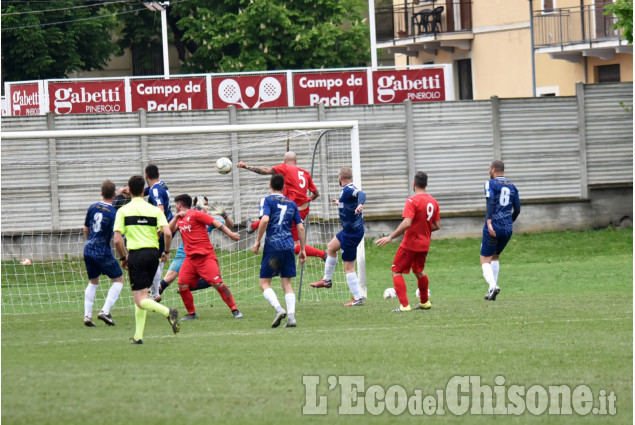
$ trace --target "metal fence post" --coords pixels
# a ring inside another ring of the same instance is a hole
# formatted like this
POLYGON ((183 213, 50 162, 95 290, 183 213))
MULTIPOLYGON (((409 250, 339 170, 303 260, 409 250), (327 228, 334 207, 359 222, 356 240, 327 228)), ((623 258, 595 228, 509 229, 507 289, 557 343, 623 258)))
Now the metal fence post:
MULTIPOLYGON (((51 198, 51 221, 53 230, 60 230, 60 208, 59 189, 58 170, 56 148, 56 139, 53 138, 48 139, 49 155, 49 174, 51 198)), ((55 115, 51 112, 47 112, 47 130, 55 130, 55 115)))

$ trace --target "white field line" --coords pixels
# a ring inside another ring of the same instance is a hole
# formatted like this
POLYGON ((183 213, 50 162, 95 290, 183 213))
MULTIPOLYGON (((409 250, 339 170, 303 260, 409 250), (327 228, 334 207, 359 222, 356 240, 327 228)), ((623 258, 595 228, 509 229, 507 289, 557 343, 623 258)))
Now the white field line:
MULTIPOLYGON (((202 332, 188 333, 186 329, 185 332, 178 335, 168 334, 169 328, 166 327, 166 334, 157 336, 153 335, 147 339, 172 338, 190 338, 206 336, 248 336, 269 335, 273 332, 285 331, 283 329, 275 330, 270 328, 254 331, 232 331, 202 332)), ((511 325, 535 325, 565 323, 574 323, 604 321, 633 321, 631 316, 619 317, 594 318, 580 319, 540 320, 528 321, 521 317, 517 318, 508 318, 518 320, 511 325)), ((334 329, 296 329, 291 332, 303 331, 303 333, 346 332, 389 331, 403 328, 404 323, 399 323, 394 326, 372 327, 354 327, 334 329)), ((28 341, 28 345, 44 345, 67 344, 89 341, 98 342, 117 341, 121 341, 122 337, 111 337, 109 338, 98 338, 76 339, 49 341, 44 340, 38 341, 28 341)), ((489 326, 489 323, 482 322, 478 323, 465 323, 434 325, 417 324, 418 329, 440 329, 489 326)), ((17 346, 25 344, 13 344, 4 337, 2 340, 2 347, 6 348, 13 345, 17 346)), ((131 328, 131 336, 135 329, 131 328)), ((262 324, 267 327, 267 322, 262 324)))

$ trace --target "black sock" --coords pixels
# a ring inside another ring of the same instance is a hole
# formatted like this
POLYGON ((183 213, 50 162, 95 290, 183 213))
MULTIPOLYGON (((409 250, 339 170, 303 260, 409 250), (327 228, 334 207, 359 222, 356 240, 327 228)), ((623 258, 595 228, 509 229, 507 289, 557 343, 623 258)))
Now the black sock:
POLYGON ((206 289, 210 287, 211 286, 208 282, 201 278, 197 284, 198 285, 194 288, 190 290, 193 291, 200 290, 202 289, 206 289))
POLYGON ((162 279, 160 282, 159 289, 159 295, 163 294, 162 293, 170 284, 166 282, 166 281, 162 279))

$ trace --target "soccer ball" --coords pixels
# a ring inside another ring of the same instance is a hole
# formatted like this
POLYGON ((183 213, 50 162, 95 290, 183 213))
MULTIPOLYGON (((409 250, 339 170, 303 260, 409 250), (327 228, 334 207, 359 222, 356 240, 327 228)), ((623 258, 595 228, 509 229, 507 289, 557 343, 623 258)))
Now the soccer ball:
MULTIPOLYGON (((420 297, 420 291, 417 287, 415 294, 415 297, 418 298, 420 297)), ((430 289, 428 289, 428 296, 430 296, 431 292, 430 293, 430 289)))
POLYGON ((388 289, 387 287, 383 293, 383 297, 386 299, 392 299, 397 297, 397 294, 395 289, 390 287, 388 289))
POLYGON ((231 160, 225 157, 222 157, 217 160, 216 165, 217 171, 221 174, 226 174, 230 173, 232 168, 232 164, 231 160))
POLYGON ((27 258, 22 258, 24 259, 21 259, 20 263, 23 265, 27 266, 32 264, 32 262, 31 260, 27 258))

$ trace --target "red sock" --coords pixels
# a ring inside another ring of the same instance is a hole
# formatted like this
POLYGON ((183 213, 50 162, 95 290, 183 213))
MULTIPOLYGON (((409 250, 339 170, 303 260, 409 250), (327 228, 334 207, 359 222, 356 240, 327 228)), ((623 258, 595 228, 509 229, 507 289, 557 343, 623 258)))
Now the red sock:
POLYGON ((236 309, 237 309, 233 296, 231 292, 227 286, 223 283, 222 283, 215 287, 223 300, 232 311, 236 309))
POLYGON ((407 293, 407 289, 405 281, 402 275, 393 276, 394 287, 396 291, 398 298, 400 302, 403 307, 407 307, 409 304, 407 293))
POLYGON ((252 223, 251 225, 251 229, 253 230, 257 230, 259 226, 260 222, 260 220, 257 221, 252 223))
MULTIPOLYGON (((315 257, 324 258, 326 254, 326 252, 322 250, 320 250, 308 245, 305 245, 305 250, 307 257, 311 256, 315 257)), ((301 245, 297 244, 294 249, 295 255, 299 254, 300 250, 300 246, 301 245)))
POLYGON ((189 314, 193 314, 195 313, 195 309, 193 296, 190 289, 189 288, 183 289, 179 289, 179 293, 183 301, 185 307, 188 313, 189 314))
POLYGON ((417 279, 418 286, 420 293, 420 300, 422 304, 425 304, 428 300, 428 295, 429 281, 427 275, 425 275, 422 277, 417 279))

